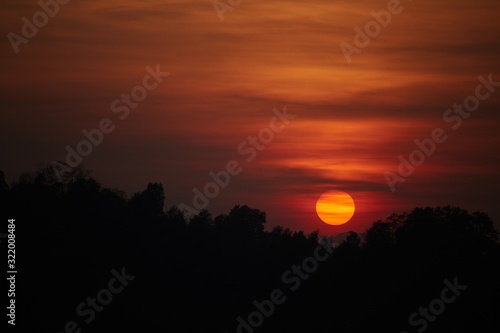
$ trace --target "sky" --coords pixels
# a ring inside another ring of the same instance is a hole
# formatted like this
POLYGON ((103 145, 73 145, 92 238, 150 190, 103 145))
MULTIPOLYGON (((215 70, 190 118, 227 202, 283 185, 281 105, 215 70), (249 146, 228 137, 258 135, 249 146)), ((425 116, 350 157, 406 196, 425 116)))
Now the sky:
POLYGON ((108 129, 80 162, 105 186, 125 190, 129 195, 144 190, 148 182, 162 182, 166 193, 165 207, 182 204, 193 207, 194 188, 203 191, 206 184, 213 181, 209 172, 218 173, 230 164, 234 175, 208 199, 207 209, 214 215, 228 212, 235 204, 246 205, 266 211, 269 229, 277 225, 297 230, 336 234, 351 231, 362 232, 377 220, 421 206, 457 206, 472 211, 486 211, 500 228, 499 188, 500 146, 499 128, 500 84, 481 85, 479 78, 500 83, 500 3, 496 0, 391 1, 367 0, 275 0, 217 1, 217 11, 212 0, 89 1, 75 0, 60 4, 47 0, 49 15, 40 14, 40 3, 32 0, 3 0, 0 9, 1 48, 0 166, 11 183, 23 172, 36 170, 37 166, 67 159, 67 147, 76 150, 85 130, 108 129), (357 207, 352 220, 342 226, 330 226, 321 221, 315 211, 316 200, 328 190, 341 190, 351 195, 357 207), (402 177, 399 157, 417 162, 412 174, 402 177), (475 111, 446 111, 467 101, 475 111), (416 152, 416 139, 428 143, 428 154, 416 152), (126 102, 122 96, 132 95, 138 100, 126 102), (252 137, 259 139, 251 154, 252 137), (28 25, 38 22, 35 33, 28 25), (385 179, 389 172, 393 187, 385 179))

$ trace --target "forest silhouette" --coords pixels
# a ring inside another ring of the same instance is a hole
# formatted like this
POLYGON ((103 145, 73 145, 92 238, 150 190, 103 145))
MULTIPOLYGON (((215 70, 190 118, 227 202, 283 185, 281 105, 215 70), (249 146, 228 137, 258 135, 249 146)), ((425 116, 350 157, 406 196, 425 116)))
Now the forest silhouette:
POLYGON ((235 205, 228 213, 213 217, 206 209, 195 216, 187 217, 175 206, 164 209, 165 193, 162 183, 149 183, 145 189, 128 197, 124 192, 104 187, 83 168, 75 168, 60 179, 52 167, 46 165, 35 172, 22 174, 17 181, 7 184, 4 173, 0 171, 0 197, 2 218, 16 218, 16 259, 19 271, 17 286, 17 324, 23 332, 65 332, 66 322, 77 322, 82 332, 148 332, 273 333, 396 332, 485 332, 498 327, 500 308, 500 275, 498 268, 500 253, 498 234, 487 214, 480 212, 471 213, 457 207, 417 207, 412 212, 394 214, 383 220, 375 221, 363 235, 351 231, 341 244, 336 244, 327 259, 318 263, 317 268, 301 280, 300 287, 292 292, 283 279, 284 273, 313 255, 324 238, 316 232, 309 234, 277 226, 268 231, 265 212, 243 205, 235 205), (122 270, 135 277, 89 324, 74 311, 78 305, 108 285, 113 270, 122 270), (443 280, 455 281, 468 288, 436 318, 425 325, 409 325, 409 316, 442 295, 443 280), (257 310, 254 301, 263 302, 278 288, 287 298, 257 327, 239 327, 239 317, 246 321, 250 313, 257 310))

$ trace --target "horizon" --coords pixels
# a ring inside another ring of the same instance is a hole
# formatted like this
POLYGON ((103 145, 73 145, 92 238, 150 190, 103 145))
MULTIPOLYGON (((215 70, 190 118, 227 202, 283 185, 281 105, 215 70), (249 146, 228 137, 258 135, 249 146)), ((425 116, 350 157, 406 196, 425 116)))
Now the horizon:
MULTIPOLYGON (((367 226, 365 230, 355 230, 347 228, 345 231, 338 231, 338 227, 329 229, 333 231, 329 233, 322 232, 318 229, 312 230, 294 229, 286 226, 286 224, 281 224, 275 221, 270 221, 266 211, 262 210, 258 207, 249 206, 244 203, 231 205, 227 211, 213 213, 209 208, 202 208, 206 211, 215 219, 218 216, 225 216, 234 208, 238 206, 246 206, 252 209, 256 209, 266 214, 266 223, 264 227, 265 232, 270 232, 275 227, 281 227, 289 230, 294 233, 303 232, 308 236, 315 232, 319 232, 319 237, 330 237, 336 246, 340 245, 351 232, 355 232, 360 236, 362 241, 364 241, 364 237, 369 229, 373 227, 374 223, 381 221, 386 223, 392 215, 402 215, 409 214, 422 209, 456 208, 464 211, 468 214, 480 213, 485 214, 491 219, 491 217, 488 212, 480 211, 470 211, 461 207, 451 205, 439 206, 434 206, 430 205, 424 206, 417 206, 405 211, 394 211, 387 215, 376 218, 370 221, 364 221, 367 226), (337 229, 337 233, 332 232, 337 229)), ((134 196, 140 194, 147 189, 147 185, 140 191, 129 193, 120 189, 108 187, 97 179, 94 178, 90 170, 86 170, 83 166, 79 166, 79 169, 86 173, 89 178, 96 181, 100 185, 102 189, 108 189, 122 193, 127 201, 131 200, 134 196)), ((192 214, 175 204, 170 205, 163 199, 163 207, 162 211, 165 215, 171 208, 177 208, 182 212, 186 223, 189 224, 193 217, 198 216, 201 211, 192 214)), ((58 170, 64 170, 64 168, 55 168, 51 166, 44 166, 49 170, 55 174, 55 178, 58 178, 58 170)), ((33 172, 24 172, 23 175, 32 176, 36 176, 37 172, 42 171, 42 168, 33 172)), ((6 183, 9 187, 18 185, 20 179, 6 183)), ((494 229, 500 233, 500 230, 497 225, 496 221, 492 220, 494 229)), ((154 184, 152 181, 147 184, 154 184)), ((59 175, 64 175, 62 171, 59 175)), ((164 188, 163 184, 159 183, 164 188)))

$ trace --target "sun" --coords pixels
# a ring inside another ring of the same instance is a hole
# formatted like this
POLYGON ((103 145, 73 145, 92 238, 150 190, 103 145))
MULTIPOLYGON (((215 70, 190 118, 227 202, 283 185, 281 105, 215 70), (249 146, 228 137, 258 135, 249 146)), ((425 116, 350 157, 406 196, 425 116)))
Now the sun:
POLYGON ((324 193, 319 197, 316 203, 316 211, 321 220, 327 224, 334 225, 341 225, 347 223, 352 217, 355 211, 355 205, 351 196, 345 192, 341 191, 333 190, 324 193))

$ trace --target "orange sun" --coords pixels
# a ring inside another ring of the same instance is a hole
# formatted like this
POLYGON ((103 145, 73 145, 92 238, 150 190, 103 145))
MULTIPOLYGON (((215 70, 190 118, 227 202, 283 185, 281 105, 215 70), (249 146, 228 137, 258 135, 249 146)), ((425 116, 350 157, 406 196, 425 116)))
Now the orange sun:
POLYGON ((321 195, 317 201, 316 206, 316 211, 321 220, 327 224, 334 225, 341 225, 348 222, 353 216, 355 209, 354 201, 350 195, 341 191, 332 190, 321 195))

